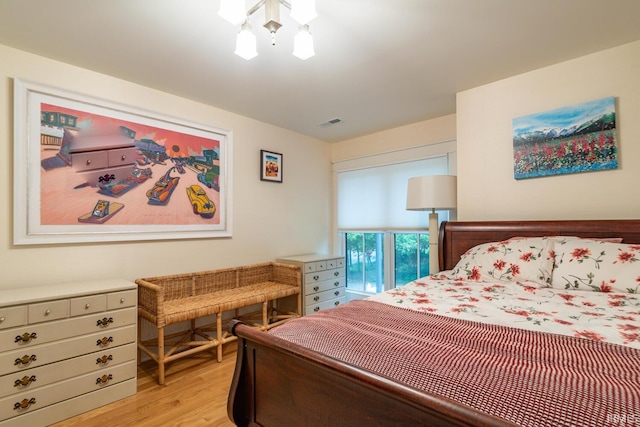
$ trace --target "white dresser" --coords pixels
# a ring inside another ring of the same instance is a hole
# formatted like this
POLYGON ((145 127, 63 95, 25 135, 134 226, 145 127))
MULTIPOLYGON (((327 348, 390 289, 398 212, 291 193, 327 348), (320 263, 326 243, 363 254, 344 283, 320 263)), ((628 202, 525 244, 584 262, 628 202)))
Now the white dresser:
POLYGON ((291 256, 277 259, 277 262, 296 265, 300 267, 302 272, 302 307, 303 315, 334 307, 344 303, 346 301, 345 292, 345 258, 341 256, 323 255, 317 255, 307 255, 291 256))
POLYGON ((0 290, 0 426, 45 426, 118 400, 136 393, 137 285, 125 280, 104 280, 39 287, 0 290))

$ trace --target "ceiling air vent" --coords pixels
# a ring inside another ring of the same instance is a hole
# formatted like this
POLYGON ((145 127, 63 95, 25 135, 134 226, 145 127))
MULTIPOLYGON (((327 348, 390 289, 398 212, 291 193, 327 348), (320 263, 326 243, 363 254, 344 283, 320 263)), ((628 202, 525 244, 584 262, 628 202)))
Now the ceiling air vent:
POLYGON ((319 126, 324 128, 332 126, 343 122, 343 120, 339 118, 335 118, 330 120, 329 120, 320 124, 319 126))

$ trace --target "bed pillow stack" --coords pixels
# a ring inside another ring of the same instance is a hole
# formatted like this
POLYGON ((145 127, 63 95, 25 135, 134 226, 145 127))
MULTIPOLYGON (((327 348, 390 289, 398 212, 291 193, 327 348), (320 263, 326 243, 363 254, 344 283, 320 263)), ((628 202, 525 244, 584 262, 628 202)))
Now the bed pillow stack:
POLYGON ((554 263, 553 250, 553 240, 546 237, 522 238, 515 237, 504 241, 487 243, 476 246, 465 253, 452 271, 453 278, 470 281, 485 281, 496 280, 505 282, 526 282, 545 287, 551 286, 551 276, 554 263))
POLYGON ((640 245, 624 244, 619 238, 603 239, 593 239, 565 236, 547 236, 545 237, 515 237, 504 241, 487 243, 476 246, 467 251, 450 273, 452 278, 468 281, 489 281, 516 282, 560 289, 571 290, 605 292, 640 293, 640 245))
POLYGON ((617 242, 585 239, 553 237, 554 245, 553 251, 554 263, 551 284, 553 288, 572 290, 607 292, 619 292, 636 293, 640 292, 640 245, 625 244, 617 242))

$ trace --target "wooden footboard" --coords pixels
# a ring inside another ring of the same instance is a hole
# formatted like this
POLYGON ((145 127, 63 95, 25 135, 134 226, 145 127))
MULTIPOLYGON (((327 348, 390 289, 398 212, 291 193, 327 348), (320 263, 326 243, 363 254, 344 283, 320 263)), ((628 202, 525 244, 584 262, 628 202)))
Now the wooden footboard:
POLYGON ((230 329, 238 338, 238 348, 236 366, 228 402, 228 416, 238 426, 309 426, 322 425, 341 426, 365 425, 388 426, 511 426, 515 425, 452 401, 411 388, 349 365, 249 327, 239 322, 234 322, 230 329))

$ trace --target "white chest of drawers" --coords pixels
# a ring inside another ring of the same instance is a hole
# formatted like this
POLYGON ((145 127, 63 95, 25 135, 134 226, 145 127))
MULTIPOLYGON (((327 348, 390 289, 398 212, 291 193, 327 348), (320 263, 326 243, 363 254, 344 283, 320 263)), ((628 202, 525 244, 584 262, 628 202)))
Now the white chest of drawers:
POLYGON ((115 401, 136 393, 137 286, 133 283, 123 280, 105 280, 38 287, 0 290, 0 427, 45 426, 115 401))
POLYGON ((296 265, 300 267, 302 272, 302 303, 303 315, 310 314, 325 309, 334 307, 344 303, 346 301, 345 292, 345 257, 328 255, 317 255, 303 255, 286 257, 278 259, 277 262, 296 265))

